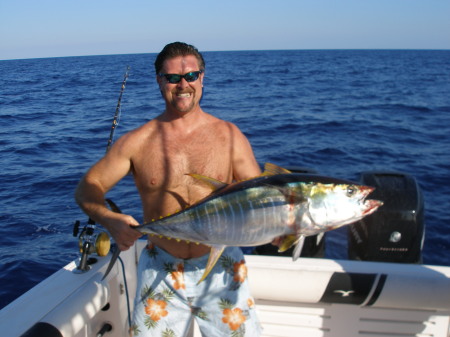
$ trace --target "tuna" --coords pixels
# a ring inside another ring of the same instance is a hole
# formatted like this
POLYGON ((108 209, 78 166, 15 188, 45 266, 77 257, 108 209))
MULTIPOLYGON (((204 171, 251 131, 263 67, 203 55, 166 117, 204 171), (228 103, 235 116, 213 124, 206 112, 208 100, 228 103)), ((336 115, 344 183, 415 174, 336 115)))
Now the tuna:
POLYGON ((227 246, 257 246, 271 242, 276 238, 281 238, 280 252, 294 245, 293 259, 296 260, 300 254, 304 237, 331 230, 355 222, 372 213, 382 205, 382 201, 365 199, 375 188, 358 184, 349 181, 316 175, 306 174, 296 174, 272 164, 266 164, 264 173, 259 177, 229 184, 196 174, 188 174, 209 186, 213 191, 210 195, 185 209, 174 214, 144 224, 134 228, 144 234, 155 235, 207 245, 212 248, 205 271, 199 283, 206 278, 227 246))

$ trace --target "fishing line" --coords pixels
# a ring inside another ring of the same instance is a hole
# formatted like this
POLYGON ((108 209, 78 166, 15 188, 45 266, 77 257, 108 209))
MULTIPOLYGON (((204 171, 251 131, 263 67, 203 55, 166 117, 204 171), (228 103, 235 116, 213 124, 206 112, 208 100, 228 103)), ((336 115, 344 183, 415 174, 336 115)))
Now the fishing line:
POLYGON ((131 330, 132 325, 131 318, 131 312, 130 303, 129 294, 126 276, 125 270, 125 266, 123 261, 120 256, 118 259, 120 261, 122 269, 124 285, 126 297, 127 304, 128 318, 129 327, 131 330))
POLYGON ((110 135, 107 146, 106 151, 107 152, 108 152, 113 142, 113 140, 116 128, 118 125, 120 120, 121 110, 121 102, 123 93, 125 89, 126 82, 129 75, 130 66, 127 66, 126 72, 125 72, 118 101, 116 108, 115 114, 113 120, 110 135))

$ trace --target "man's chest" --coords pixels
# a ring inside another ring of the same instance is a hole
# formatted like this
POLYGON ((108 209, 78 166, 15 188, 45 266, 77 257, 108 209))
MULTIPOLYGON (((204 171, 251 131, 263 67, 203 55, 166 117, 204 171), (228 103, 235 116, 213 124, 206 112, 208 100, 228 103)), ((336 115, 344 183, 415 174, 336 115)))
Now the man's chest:
POLYGON ((183 187, 187 187, 192 184, 198 184, 198 182, 187 174, 194 173, 210 177, 225 182, 230 181, 232 177, 231 150, 221 144, 214 144, 208 143, 204 144, 192 143, 193 142, 173 144, 173 142, 169 144, 160 144, 159 147, 143 151, 140 157, 133 161, 133 167, 136 183, 140 188, 148 190, 156 190, 160 189, 169 190, 176 190, 183 187))

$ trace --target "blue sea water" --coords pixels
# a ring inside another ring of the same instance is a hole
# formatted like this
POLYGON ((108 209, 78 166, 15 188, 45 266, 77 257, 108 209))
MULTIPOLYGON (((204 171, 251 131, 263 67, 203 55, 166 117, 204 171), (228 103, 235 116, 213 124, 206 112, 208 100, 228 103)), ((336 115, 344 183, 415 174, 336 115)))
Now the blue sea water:
MULTIPOLYGON (((303 50, 299 51, 260 51, 208 52, 204 54, 207 66, 202 106, 204 110, 238 125, 249 138, 259 163, 272 162, 281 166, 294 165, 312 168, 325 175, 355 180, 360 172, 378 169, 400 171, 412 175, 417 179, 424 194, 426 234, 423 256, 424 264, 450 265, 450 51, 396 50, 303 50)), ((122 114, 116 138, 159 114, 165 108, 155 81, 153 66, 155 54, 94 56, 0 61, 0 71, 3 83, 0 94, 0 155, 0 309, 77 256, 77 240, 71 235, 74 220, 87 221, 73 200, 73 193, 78 181, 87 169, 105 153, 107 143, 125 69, 129 64, 131 71, 122 100, 122 114)), ((109 195, 126 212, 141 220, 140 203, 131 178, 126 178, 109 195)), ((336 230, 327 235, 327 257, 346 259, 345 230, 336 230)))

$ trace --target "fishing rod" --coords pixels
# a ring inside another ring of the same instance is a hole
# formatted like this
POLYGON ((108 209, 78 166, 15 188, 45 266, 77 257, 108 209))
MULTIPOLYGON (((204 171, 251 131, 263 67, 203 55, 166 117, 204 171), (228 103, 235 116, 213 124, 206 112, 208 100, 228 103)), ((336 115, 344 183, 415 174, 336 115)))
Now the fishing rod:
MULTIPOLYGON (((94 231, 96 226, 94 221, 89 217, 87 224, 82 231, 79 237, 79 246, 82 254, 79 266, 73 271, 78 274, 83 273, 91 269, 90 262, 88 259, 88 255, 95 252, 100 256, 105 256, 109 253, 111 246, 109 235, 104 231, 94 236, 94 231)), ((123 94, 129 74, 130 66, 127 66, 118 100, 106 149, 106 153, 109 151, 112 145, 115 131, 119 123, 121 112, 121 102, 123 94)), ((107 276, 117 259, 121 262, 126 294, 129 327, 131 328, 131 313, 127 282, 124 268, 124 264, 121 258, 119 257, 120 251, 117 246, 116 246, 106 272, 102 280, 107 276)), ((110 199, 105 199, 111 210, 117 213, 121 213, 121 211, 117 205, 110 199)), ((106 323, 98 333, 97 336, 102 336, 107 332, 111 330, 111 325, 106 323)), ((78 236, 80 221, 76 221, 73 234, 76 238, 78 236)))
MULTIPOLYGON (((110 245, 109 236, 104 232, 99 233, 98 235, 94 235, 95 223, 90 217, 86 226, 81 231, 79 238, 79 245, 82 256, 79 264, 76 270, 79 274, 88 271, 90 268, 88 259, 88 255, 95 252, 100 256, 104 256, 110 251, 110 245)), ((113 142, 115 131, 119 123, 121 112, 121 102, 123 94, 129 74, 130 66, 127 66, 124 76, 119 97, 114 116, 106 150, 108 152, 113 142)), ((121 213, 120 209, 110 200, 106 199, 110 207, 114 212, 121 213)), ((80 223, 78 220, 74 226, 73 236, 77 237, 79 232, 80 223)))
POLYGON ((126 82, 129 76, 129 74, 130 66, 127 66, 126 72, 125 72, 118 101, 116 109, 113 120, 109 139, 107 144, 106 151, 107 153, 112 145, 115 131, 119 123, 121 112, 121 102, 123 93, 125 89, 126 82))

